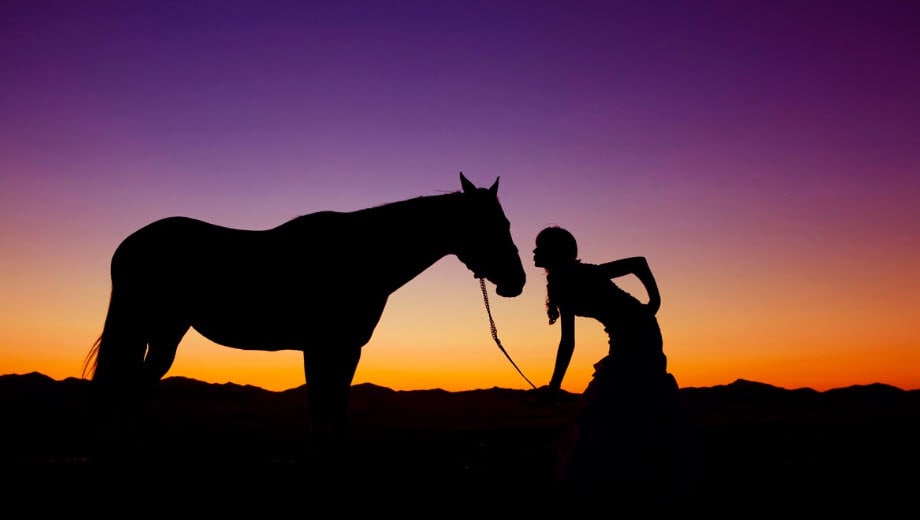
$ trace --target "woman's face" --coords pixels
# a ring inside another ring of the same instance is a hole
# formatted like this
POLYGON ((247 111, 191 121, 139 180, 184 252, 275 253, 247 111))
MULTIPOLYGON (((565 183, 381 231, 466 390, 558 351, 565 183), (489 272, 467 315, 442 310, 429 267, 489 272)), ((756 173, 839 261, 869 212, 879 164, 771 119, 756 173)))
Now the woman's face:
POLYGON ((552 251, 543 240, 538 239, 536 242, 536 246, 533 252, 533 257, 534 265, 539 268, 550 269, 555 263, 555 257, 558 255, 554 255, 552 251))
POLYGON ((541 267, 545 269, 551 269, 562 264, 575 260, 577 247, 572 240, 574 240, 566 231, 559 229, 551 228, 545 230, 538 234, 535 241, 536 246, 533 252, 534 263, 536 267, 541 267))

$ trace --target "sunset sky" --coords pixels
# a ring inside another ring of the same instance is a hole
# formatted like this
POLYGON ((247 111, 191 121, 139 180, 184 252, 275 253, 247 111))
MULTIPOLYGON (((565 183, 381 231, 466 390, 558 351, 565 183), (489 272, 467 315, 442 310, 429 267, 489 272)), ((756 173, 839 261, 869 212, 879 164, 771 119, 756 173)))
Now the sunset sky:
MULTIPOLYGON (((305 213, 328 209, 344 211, 460 189, 458 171, 482 187, 500 177, 499 194, 528 274, 523 295, 500 299, 490 285, 490 301, 500 340, 522 371, 538 386, 549 382, 559 330, 545 320, 545 274, 532 263, 533 238, 544 225, 561 224, 577 235, 582 260, 596 263, 639 254, 648 258, 662 293, 661 321, 670 370, 683 387, 721 385, 742 378, 784 387, 825 389, 878 382, 920 389, 920 2, 911 1, 376 1, 79 1, 11 0, 0 8, 0 374, 40 372, 57 379, 81 376, 83 358, 101 330, 110 290, 109 263, 116 245, 135 229, 164 216, 185 215, 232 227, 263 230, 305 213)), ((455 257, 446 257, 393 295, 360 363, 354 380, 399 389, 530 388, 493 342, 478 282, 455 257)), ((168 375, 286 390, 305 383, 300 353, 246 352, 218 346, 190 330, 168 375)), ((577 348, 563 388, 580 393, 608 345, 600 324, 577 321, 577 348)), ((623 287, 640 296, 636 282, 624 279, 623 287)))

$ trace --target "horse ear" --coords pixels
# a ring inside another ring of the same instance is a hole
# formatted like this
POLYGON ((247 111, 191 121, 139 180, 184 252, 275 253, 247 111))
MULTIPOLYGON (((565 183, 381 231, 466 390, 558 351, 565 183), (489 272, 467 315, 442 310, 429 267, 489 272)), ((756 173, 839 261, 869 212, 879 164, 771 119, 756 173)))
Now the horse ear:
POLYGON ((472 192, 476 190, 476 188, 464 175, 461 170, 460 177, 462 188, 464 192, 472 192))
POLYGON ((489 189, 489 190, 493 195, 497 195, 497 191, 499 183, 500 176, 496 178, 496 179, 492 185, 489 189))

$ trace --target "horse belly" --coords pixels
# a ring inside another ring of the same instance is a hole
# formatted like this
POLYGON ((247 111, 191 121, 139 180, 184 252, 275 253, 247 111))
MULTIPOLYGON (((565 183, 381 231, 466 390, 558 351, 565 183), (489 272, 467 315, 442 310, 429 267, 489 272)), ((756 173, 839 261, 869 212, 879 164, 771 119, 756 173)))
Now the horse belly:
POLYGON ((269 303, 260 303, 259 299, 246 301, 228 297, 221 302, 199 307, 197 312, 192 313, 192 327, 204 337, 218 344, 239 349, 276 351, 281 350, 302 350, 306 340, 307 331, 316 326, 308 323, 311 315, 316 315, 310 309, 291 305, 273 305, 269 303))
POLYGON ((303 350, 304 343, 302 331, 298 329, 297 331, 275 325, 254 324, 250 319, 245 322, 238 320, 234 323, 229 323, 224 320, 217 321, 204 319, 193 322, 192 327, 204 337, 222 346, 246 350, 278 351, 283 350, 303 350))
POLYGON ((200 314, 192 322, 192 327, 207 339, 224 346, 246 350, 278 351, 283 350, 303 350, 308 347, 333 348, 340 346, 364 346, 370 339, 383 312, 383 305, 366 307, 353 305, 346 311, 340 305, 331 305, 320 308, 303 306, 296 310, 273 308, 274 312, 266 312, 267 307, 234 308, 225 312, 215 312, 215 308, 200 314))

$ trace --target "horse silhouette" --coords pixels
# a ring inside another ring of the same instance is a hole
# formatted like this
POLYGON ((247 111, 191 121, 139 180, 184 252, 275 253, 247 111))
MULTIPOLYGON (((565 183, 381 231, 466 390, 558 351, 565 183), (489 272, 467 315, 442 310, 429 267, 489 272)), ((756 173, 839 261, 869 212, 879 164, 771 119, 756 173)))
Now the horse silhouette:
POLYGON ((84 370, 102 396, 126 409, 134 409, 170 369, 184 334, 192 327, 210 341, 232 348, 263 351, 302 350, 311 437, 319 447, 342 435, 347 417, 347 395, 364 346, 369 342, 391 294, 447 255, 455 255, 477 278, 490 280, 499 296, 516 297, 523 291, 525 273, 504 212, 497 196, 498 179, 488 188, 476 187, 460 172, 461 191, 408 199, 350 212, 324 211, 303 215, 265 231, 233 229, 185 217, 169 217, 144 226, 122 240, 111 260, 111 295, 102 333, 87 355, 84 370))

